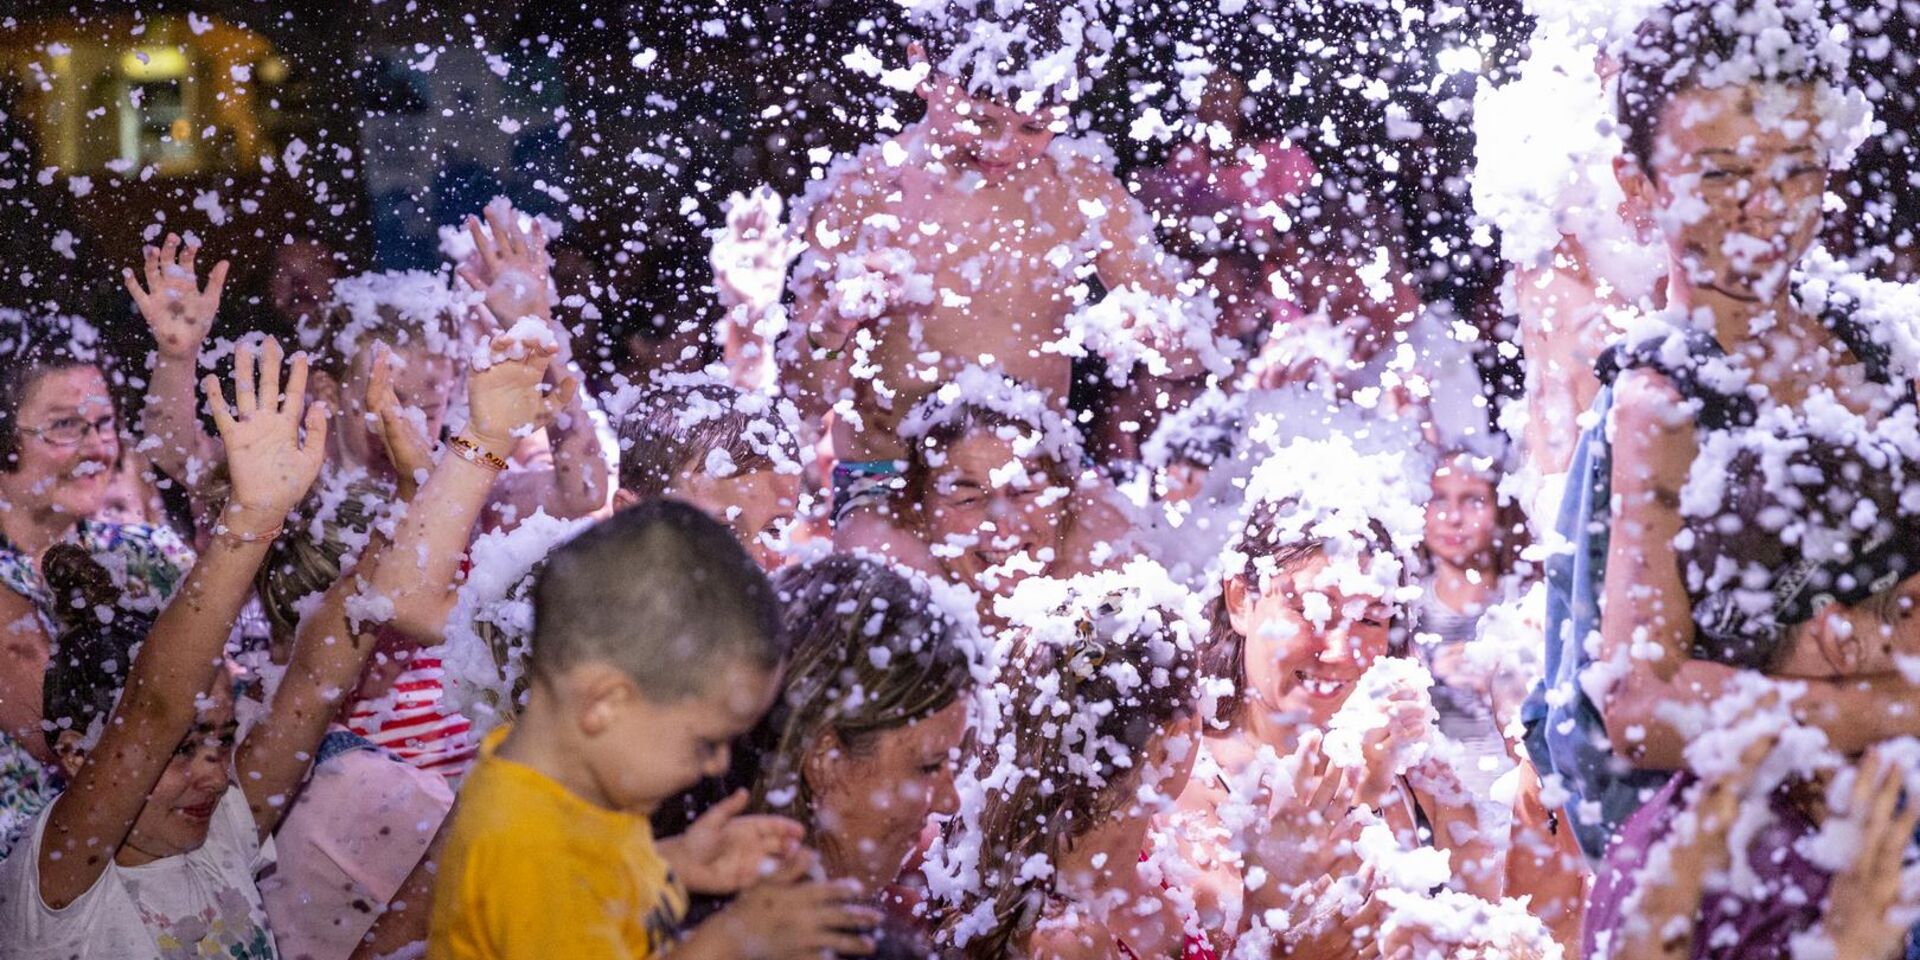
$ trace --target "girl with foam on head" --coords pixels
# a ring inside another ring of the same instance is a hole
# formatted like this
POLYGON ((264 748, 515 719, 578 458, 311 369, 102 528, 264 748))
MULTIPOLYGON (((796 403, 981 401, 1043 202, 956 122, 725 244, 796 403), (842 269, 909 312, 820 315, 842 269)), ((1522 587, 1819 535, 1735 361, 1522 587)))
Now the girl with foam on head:
POLYGON ((966 957, 1214 957, 1215 948, 1194 917, 1181 866, 1155 838, 1157 817, 1171 809, 1192 768, 1198 725, 1198 605, 1150 561, 1139 560, 1118 571, 1059 581, 1027 581, 1002 603, 1017 625, 1006 645, 993 716, 983 720, 965 763, 963 789, 980 797, 952 821, 935 855, 947 895, 939 908, 941 941, 966 957))
POLYGON ((1201 759, 1182 803, 1192 820, 1188 854, 1209 876, 1199 887, 1201 915, 1208 923, 1297 951, 1331 950, 1376 927, 1394 897, 1422 899, 1436 883, 1510 913, 1518 908, 1503 903, 1505 819, 1461 784, 1451 744, 1439 735, 1427 671, 1403 655, 1408 637, 1407 606, 1418 594, 1408 570, 1423 534, 1424 466, 1406 454, 1363 454, 1339 437, 1283 446, 1254 475, 1241 531, 1224 557, 1207 656, 1209 718, 1201 759), (1440 863, 1419 882, 1396 872, 1399 857, 1440 863), (1298 919, 1287 929, 1264 928, 1275 907, 1298 919))

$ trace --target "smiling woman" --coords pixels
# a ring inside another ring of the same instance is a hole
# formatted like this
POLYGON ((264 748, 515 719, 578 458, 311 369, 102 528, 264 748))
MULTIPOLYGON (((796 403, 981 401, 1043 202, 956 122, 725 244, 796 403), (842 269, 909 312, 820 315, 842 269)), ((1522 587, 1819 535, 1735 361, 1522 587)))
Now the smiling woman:
MULTIPOLYGON (((111 524, 92 519, 108 500, 121 451, 117 414, 103 368, 62 341, 34 338, 18 327, 8 363, 0 368, 0 582, 7 607, 31 608, 38 616, 9 615, 3 645, 10 655, 0 660, 0 769, 28 774, 24 782, 52 786, 47 765, 54 758, 40 734, 42 677, 55 602, 42 573, 42 561, 51 546, 72 542, 117 572, 129 602, 147 611, 157 610, 173 593, 193 559, 192 550, 169 528, 142 524, 111 524)), ((9 848, 13 829, 26 823, 52 795, 45 789, 0 790, 0 856, 9 848)))

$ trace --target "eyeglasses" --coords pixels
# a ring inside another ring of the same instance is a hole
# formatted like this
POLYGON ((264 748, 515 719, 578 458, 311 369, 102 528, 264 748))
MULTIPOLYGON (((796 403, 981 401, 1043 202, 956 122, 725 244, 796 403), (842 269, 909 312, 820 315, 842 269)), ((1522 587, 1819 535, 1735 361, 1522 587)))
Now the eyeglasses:
POLYGON ((26 428, 23 432, 31 434, 50 444, 66 447, 77 446, 92 432, 105 436, 115 432, 116 417, 110 414, 93 420, 77 416, 65 417, 39 428, 26 428))

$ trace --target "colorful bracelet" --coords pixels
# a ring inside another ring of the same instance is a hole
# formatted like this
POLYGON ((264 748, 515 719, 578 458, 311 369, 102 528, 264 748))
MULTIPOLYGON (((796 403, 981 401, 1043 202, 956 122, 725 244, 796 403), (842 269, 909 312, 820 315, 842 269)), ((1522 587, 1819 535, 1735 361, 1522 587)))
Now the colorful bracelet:
POLYGON ((508 465, 506 460, 486 449, 463 435, 455 435, 449 439, 448 444, 455 455, 469 462, 496 472, 504 471, 508 465))

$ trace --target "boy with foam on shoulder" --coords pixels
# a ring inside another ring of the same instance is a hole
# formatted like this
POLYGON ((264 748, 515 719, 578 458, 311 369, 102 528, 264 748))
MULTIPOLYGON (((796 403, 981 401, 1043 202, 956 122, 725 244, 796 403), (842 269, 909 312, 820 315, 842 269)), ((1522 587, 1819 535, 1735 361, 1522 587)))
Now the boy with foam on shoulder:
MULTIPOLYGON (((793 209, 805 250, 792 279, 794 302, 776 353, 783 388, 811 427, 832 416, 836 518, 896 487, 908 450, 899 425, 920 400, 967 366, 987 367, 1042 391, 1064 412, 1075 357, 1101 354, 1116 382, 1132 376, 1190 379, 1231 369, 1212 339, 1213 306, 1177 260, 1154 245, 1152 220, 1112 172, 1111 152, 1093 140, 1058 137, 1070 124, 1069 104, 1086 92, 1110 55, 1114 37, 1105 24, 1106 0, 1034 0, 1021 4, 934 0, 909 5, 922 39, 909 44, 907 68, 882 72, 879 59, 863 49, 850 62, 926 102, 925 118, 837 163, 793 209), (1107 296, 1094 304, 1095 280, 1107 296)), ((723 263, 717 277, 724 298, 746 302, 755 270, 734 278, 723 263)), ((749 343, 735 360, 749 363, 763 346, 749 343)), ((782 324, 760 324, 766 337, 782 324)))
POLYGON ((851 902, 858 890, 839 883, 808 882, 811 859, 796 849, 802 827, 784 818, 737 816, 747 799, 740 793, 704 816, 679 838, 655 843, 646 817, 660 801, 728 767, 730 742, 757 722, 777 690, 782 654, 773 589, 726 528, 693 506, 660 499, 621 511, 554 552, 535 586, 530 699, 514 726, 491 733, 459 800, 435 885, 429 958, 775 958, 870 953, 877 912, 851 902), (727 909, 680 937, 688 891, 740 894, 727 909))

